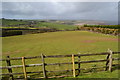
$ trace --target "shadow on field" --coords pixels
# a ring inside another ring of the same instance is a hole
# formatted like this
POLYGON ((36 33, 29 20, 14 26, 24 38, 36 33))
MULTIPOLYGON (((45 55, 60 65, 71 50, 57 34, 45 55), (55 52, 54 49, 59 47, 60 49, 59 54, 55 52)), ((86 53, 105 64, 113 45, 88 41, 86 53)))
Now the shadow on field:
POLYGON ((120 64, 115 64, 117 65, 112 65, 113 67, 112 66, 112 71, 116 70, 120 70, 120 64))
MULTIPOLYGON (((60 79, 63 80, 64 79, 64 76, 58 77, 56 77, 64 74, 64 75, 68 75, 69 73, 72 73, 72 72, 62 72, 62 73, 48 73, 47 75, 49 75, 49 78, 45 79, 44 78, 41 78, 43 74, 37 73, 37 74, 32 74, 32 75, 28 76, 28 80, 51 80, 52 79, 52 80, 57 80, 57 79, 60 79), (52 76, 54 75, 54 77, 51 77, 52 76), (40 76, 41 75, 41 77, 40 76), (51 78, 50 77, 51 77, 51 78)), ((77 76, 79 76, 79 75, 84 75, 84 73, 96 73, 96 72, 104 71, 104 69, 101 70, 97 70, 97 69, 90 69, 90 70, 88 69, 88 70, 85 70, 85 72, 84 71, 81 71, 81 73, 76 75, 76 78, 77 78, 77 76)), ((113 67, 112 67, 112 72, 116 70, 120 70, 120 65, 119 64, 113 65, 113 67)), ((12 80, 12 79, 10 79, 9 75, 3 77, 3 76, 1 80, 12 80)), ((19 78, 16 78, 14 77, 15 78, 14 80, 24 80, 24 77, 23 76, 19 76, 19 78)), ((76 71, 76 74, 78 71, 76 71)))

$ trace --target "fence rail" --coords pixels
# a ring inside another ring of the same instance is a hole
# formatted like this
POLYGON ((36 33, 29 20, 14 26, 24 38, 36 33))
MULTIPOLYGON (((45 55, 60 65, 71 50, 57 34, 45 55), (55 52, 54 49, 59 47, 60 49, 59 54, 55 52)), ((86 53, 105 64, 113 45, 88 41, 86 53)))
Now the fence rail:
POLYGON ((113 64, 112 62, 115 60, 120 60, 120 58, 113 58, 113 56, 111 55, 116 54, 120 54, 120 52, 113 52, 110 50, 107 52, 100 53, 88 54, 80 54, 64 55, 52 55, 48 56, 41 54, 41 56, 27 57, 23 57, 11 58, 8 56, 7 55, 6 59, 0 59, 0 61, 6 61, 7 65, 8 66, 1 66, 0 69, 8 69, 8 72, 10 73, 4 73, 0 74, 1 75, 11 75, 9 76, 13 79, 12 80, 14 79, 13 75, 25 74, 24 75, 24 79, 27 80, 27 74, 36 73, 43 73, 43 78, 48 78, 46 73, 49 72, 59 72, 68 71, 72 71, 73 73, 73 77, 76 77, 76 70, 78 70, 78 74, 79 74, 81 70, 86 70, 86 68, 81 68, 81 66, 80 68, 81 64, 86 63, 91 63, 102 62, 106 62, 106 65, 101 67, 95 67, 90 69, 101 68, 106 68, 106 70, 112 71, 112 66, 120 65, 120 64, 113 64), (66 70, 51 71, 47 71, 46 68, 47 65, 64 65, 67 64, 72 64, 72 69, 66 70), (45 63, 44 57, 45 58, 61 58, 64 57, 71 57, 71 61, 70 62, 58 63, 45 63), (81 57, 84 56, 95 56, 98 55, 107 55, 107 58, 106 59, 98 60, 97 60, 81 61, 81 57), (42 59, 42 63, 38 64, 30 64, 26 65, 25 60, 28 59, 34 59, 36 58, 40 58, 42 59), (42 66, 42 71, 31 72, 27 72, 26 69, 26 67, 33 67, 35 66, 42 66), (11 65, 11 60, 22 60, 22 65, 11 65), (21 73, 13 73, 12 70, 14 68, 23 68, 23 72, 21 73), (78 69, 75 69, 75 64, 78 64, 78 69), (73 58, 78 57, 78 61, 73 60, 75 59, 73 58))
MULTIPOLYGON (((81 68, 80 70, 95 69, 104 68, 109 67, 107 66, 101 66, 103 67, 99 67, 87 68, 81 68)), ((25 74, 23 72, 21 73, 6 73, 0 74, 1 75, 14 75, 25 74)), ((69 71, 73 71, 73 69, 68 69, 70 70, 63 70, 51 71, 45 71, 48 72, 60 72, 69 71)), ((44 71, 38 71, 34 72, 26 72, 27 74, 36 73, 42 73, 44 71)), ((119 65, 120 67, 120 64, 114 64, 111 66, 118 66, 119 65)), ((76 69, 74 70, 79 70, 77 69, 76 69)))
MULTIPOLYGON (((104 60, 97 60, 85 61, 75 62, 75 64, 82 63, 87 63, 100 62, 104 62, 109 60, 106 59, 104 60)), ((20 68, 24 66, 22 65, 12 65, 14 66, 10 66, 0 67, 0 69, 4 69, 15 68, 20 68)), ((72 62, 68 62, 64 63, 54 63, 44 64, 46 65, 55 65, 68 64, 72 64, 72 62)), ((30 65, 25 65, 25 67, 29 67, 42 66, 43 64, 28 64, 30 65)), ((113 58, 113 60, 120 60, 120 58, 113 58)))
MULTIPOLYGON (((77 56, 86 56, 99 55, 105 55, 110 53, 108 52, 103 52, 101 53, 88 54, 77 54, 73 55, 76 57, 77 56)), ((72 55, 52 55, 48 56, 44 55, 44 58, 55 58, 68 57, 72 57, 72 55)), ((30 59, 41 58, 41 56, 35 56, 31 57, 23 57, 26 59, 30 59)), ((11 58, 8 60, 22 60, 22 57, 17 57, 15 58, 11 58)), ((120 52, 113 52, 113 54, 120 54, 120 52)), ((0 59, 0 61, 6 61, 8 59, 0 59)))

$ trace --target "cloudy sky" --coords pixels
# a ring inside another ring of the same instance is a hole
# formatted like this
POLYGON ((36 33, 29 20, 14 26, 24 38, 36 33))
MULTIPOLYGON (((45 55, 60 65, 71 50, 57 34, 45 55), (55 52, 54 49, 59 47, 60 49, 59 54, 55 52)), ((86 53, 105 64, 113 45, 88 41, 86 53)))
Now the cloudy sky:
POLYGON ((63 19, 72 20, 99 20, 114 21, 118 21, 118 2, 3 2, 2 5, 2 17, 6 18, 19 19, 60 19, 65 20, 63 19))

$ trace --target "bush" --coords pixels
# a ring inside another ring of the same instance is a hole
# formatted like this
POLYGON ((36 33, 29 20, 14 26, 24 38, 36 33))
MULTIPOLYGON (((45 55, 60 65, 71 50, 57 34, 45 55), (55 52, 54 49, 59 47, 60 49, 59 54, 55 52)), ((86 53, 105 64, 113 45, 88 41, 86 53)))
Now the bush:
MULTIPOLYGON (((99 28, 95 27, 80 27, 80 30, 85 30, 90 31, 97 32, 105 34, 109 34, 118 35, 119 33, 118 29, 105 28, 104 26, 104 28, 100 28, 99 26, 99 28)), ((86 25, 85 24, 85 26, 86 26, 86 25)))
POLYGON ((8 30, 3 30, 2 33, 2 37, 9 36, 18 35, 22 35, 22 31, 18 30, 20 31, 16 30, 12 30, 6 31, 8 30))
POLYGON ((84 25, 84 27, 88 27, 95 28, 103 28, 116 29, 120 29, 120 25, 84 25))

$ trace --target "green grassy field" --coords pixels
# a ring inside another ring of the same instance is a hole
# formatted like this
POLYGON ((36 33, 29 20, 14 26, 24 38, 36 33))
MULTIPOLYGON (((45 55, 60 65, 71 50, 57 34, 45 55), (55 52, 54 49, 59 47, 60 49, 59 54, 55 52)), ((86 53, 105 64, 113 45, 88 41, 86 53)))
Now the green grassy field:
MULTIPOLYGON (((94 78, 92 79, 97 78, 103 78, 103 79, 104 80, 104 78, 117 78, 119 77, 119 73, 118 70, 116 70, 112 72, 105 71, 101 72, 90 73, 88 74, 82 74, 76 78, 94 78)), ((73 78, 71 77, 65 77, 68 78, 73 78)))
POLYGON ((8 26, 9 25, 14 25, 23 24, 27 24, 27 22, 18 20, 14 20, 8 19, 3 19, 2 21, 2 25, 8 26))
MULTIPOLYGON (((59 30, 72 30, 77 29, 77 26, 73 25, 62 24, 54 22, 40 22, 36 20, 32 20, 32 21, 36 21, 36 24, 33 25, 32 23, 32 28, 39 28, 44 27, 51 28, 55 28, 59 30)), ((13 27, 24 27, 22 28, 27 27, 29 28, 30 26, 31 25, 27 26, 26 24, 30 24, 31 21, 29 20, 16 20, 12 19, 14 20, 10 19, 0 19, 2 22, 2 27, 3 27, 8 26, 12 28, 13 27), (18 24, 24 24, 24 25, 17 26, 15 25, 20 25, 18 24)), ((7 28, 8 27, 6 27, 6 28, 7 28)))
POLYGON ((44 22, 40 22, 38 23, 34 26, 39 27, 44 27, 55 28, 61 30, 66 30, 64 29, 71 30, 78 28, 76 27, 78 26, 70 25, 62 24, 54 23, 44 22))
MULTIPOLYGON (((42 54, 40 53, 47 55, 56 55, 63 54, 61 55, 70 54, 76 54, 80 53, 82 54, 102 52, 106 52, 109 47, 112 51, 118 51, 118 37, 116 36, 107 35, 95 33, 84 31, 65 31, 63 32, 51 32, 47 33, 35 34, 22 35, 18 36, 4 37, 2 38, 3 42, 3 53, 2 55, 4 59, 6 57, 4 56, 10 55, 10 57, 14 57, 31 56, 37 56, 42 54)), ((47 66, 46 69, 51 71, 54 70, 59 70, 72 69, 72 65, 63 65, 58 66, 47 66)), ((52 58, 48 58, 50 59, 45 59, 46 63, 50 63, 65 62, 70 62, 71 60, 71 58, 65 58, 57 59, 59 58, 54 59, 52 58)), ((99 63, 81 64, 81 68, 86 68, 95 66, 105 66, 105 63, 101 62, 99 63)), ((89 57, 82 57, 81 60, 83 61, 87 60, 91 60, 106 59, 106 56, 93 56, 89 57)), ((36 59, 34 60, 28 60, 27 59, 26 64, 30 64, 41 63, 41 59, 36 59)), ((36 68, 30 67, 32 68, 27 68, 27 71, 40 71, 43 69, 40 67, 34 67, 36 68)), ((22 64, 21 61, 12 61, 12 65, 17 65, 22 64)), ((13 72, 22 72, 22 68, 20 69, 13 69, 13 72)), ((117 76, 117 74, 113 75, 111 73, 107 73, 110 74, 106 77, 114 77, 113 78, 117 76)), ((4 73, 8 70, 3 70, 3 74, 4 73)), ((3 61, 3 65, 6 65, 5 61, 4 63, 3 61)), ((99 76, 97 77, 101 78, 104 76, 99 76)), ((40 76, 40 74, 35 74, 38 76, 40 76)), ((73 74, 71 73, 64 73, 67 74, 73 74)), ((114 57, 117 57, 117 55, 114 55, 114 57)), ((52 73, 53 75, 57 73, 52 73)), ((33 77, 35 76, 31 75, 29 75, 33 77)), ((77 58, 74 59, 77 60, 77 58)), ((76 67, 77 69, 77 64, 76 67)), ((116 61, 115 63, 117 63, 116 61)), ((117 73, 116 71, 115 73, 117 73)), ((61 74, 60 72, 59 74, 61 74)), ((90 77, 89 75, 88 77, 90 77)), ((49 73, 48 74, 49 76, 49 73)), ((42 74, 41 75, 42 77, 42 74)))

